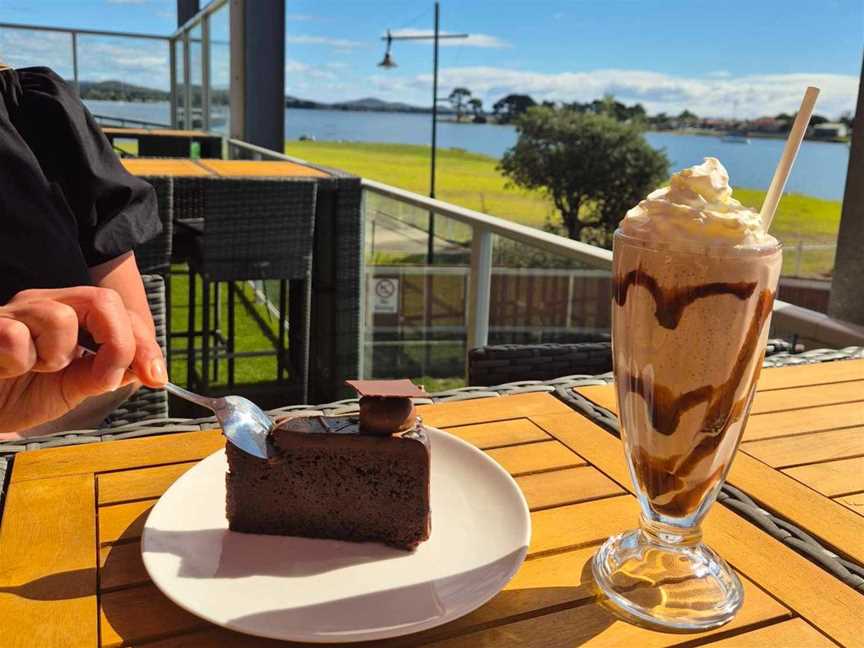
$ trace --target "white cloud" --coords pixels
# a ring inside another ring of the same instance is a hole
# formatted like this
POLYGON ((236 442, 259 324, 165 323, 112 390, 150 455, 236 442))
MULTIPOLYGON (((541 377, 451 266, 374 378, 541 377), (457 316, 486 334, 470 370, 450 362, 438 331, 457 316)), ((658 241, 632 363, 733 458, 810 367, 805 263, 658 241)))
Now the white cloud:
POLYGON ((333 47, 343 50, 347 50, 367 46, 367 43, 345 39, 321 36, 299 35, 288 35, 286 38, 286 43, 291 44, 299 44, 324 45, 333 47))
MULTIPOLYGON (((471 33, 467 38, 451 39, 446 38, 439 40, 440 47, 453 46, 459 46, 483 48, 508 48, 512 46, 508 43, 492 35, 471 33)), ((407 28, 390 31, 391 35, 395 37, 415 36, 432 37, 435 33, 431 30, 419 30, 407 28)), ((453 33, 441 31, 440 35, 448 35, 453 33)))
POLYGON ((305 14, 290 13, 285 16, 286 20, 289 21, 303 22, 314 21, 320 20, 320 17, 315 15, 305 14))
MULTIPOLYGON (((702 116, 734 116, 745 117, 794 111, 798 107, 805 86, 818 85, 822 90, 816 112, 832 116, 854 108, 858 87, 858 78, 852 75, 808 73, 746 75, 715 78, 675 76, 648 70, 631 70, 609 69, 583 72, 543 73, 504 68, 476 66, 444 69, 440 74, 441 94, 446 95, 450 88, 464 86, 488 102, 495 101, 508 93, 528 93, 536 100, 590 101, 609 92, 625 103, 641 102, 650 113, 662 112, 675 113, 687 108, 702 116)), ((379 91, 402 100, 428 103, 425 98, 431 83, 431 75, 423 74, 412 77, 381 75, 369 79, 379 91)))
MULTIPOLYGON (((291 59, 286 59, 285 72, 287 76, 297 75, 301 78, 309 78, 319 80, 332 80, 336 79, 336 75, 329 71, 321 69, 321 66, 310 65, 291 59)), ((292 79, 292 84, 296 85, 297 81, 292 79)))

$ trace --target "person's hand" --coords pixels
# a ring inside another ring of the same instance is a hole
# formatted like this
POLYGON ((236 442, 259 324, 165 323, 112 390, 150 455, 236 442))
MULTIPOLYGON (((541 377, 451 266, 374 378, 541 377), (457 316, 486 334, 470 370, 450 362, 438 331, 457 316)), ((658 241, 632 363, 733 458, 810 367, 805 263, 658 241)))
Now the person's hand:
POLYGON ((74 288, 22 291, 0 309, 0 435, 28 428, 61 416, 89 397, 111 391, 137 380, 153 387, 163 386, 167 378, 164 360, 153 333, 152 325, 134 312, 127 310, 119 294, 109 289, 83 286, 74 288), (95 355, 81 356, 77 343, 80 328, 86 329, 100 346, 95 355))

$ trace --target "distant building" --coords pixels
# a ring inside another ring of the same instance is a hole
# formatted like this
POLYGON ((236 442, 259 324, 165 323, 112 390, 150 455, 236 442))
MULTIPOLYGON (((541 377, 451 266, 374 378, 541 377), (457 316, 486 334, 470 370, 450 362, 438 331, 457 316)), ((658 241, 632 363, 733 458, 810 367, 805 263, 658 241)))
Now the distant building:
POLYGON ((786 122, 778 120, 772 117, 764 117, 752 120, 747 124, 748 130, 757 132, 768 133, 777 133, 783 131, 787 125, 786 122))
POLYGON ((815 139, 837 139, 847 137, 849 133, 848 127, 844 124, 839 122, 826 122, 813 126, 810 136, 815 139))

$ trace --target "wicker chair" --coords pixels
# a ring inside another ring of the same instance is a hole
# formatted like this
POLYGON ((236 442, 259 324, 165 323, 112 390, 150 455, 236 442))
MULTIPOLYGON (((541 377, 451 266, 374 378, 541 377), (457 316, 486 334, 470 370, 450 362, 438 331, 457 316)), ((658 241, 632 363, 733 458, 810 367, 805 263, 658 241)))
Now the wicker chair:
POLYGON ((171 177, 149 176, 144 179, 154 187, 157 197, 159 215, 162 226, 162 232, 152 240, 139 246, 134 250, 139 270, 142 274, 156 274, 166 277, 170 268, 172 250, 173 228, 173 183, 171 177))
MULTIPOLYGON (((611 343, 607 334, 585 334, 582 341, 564 344, 506 345, 493 345, 470 350, 468 356, 469 385, 486 385, 528 380, 548 380, 567 375, 600 375, 612 370, 611 343)), ((779 339, 768 340, 766 348, 766 359, 783 352, 785 358, 795 357, 804 348, 779 339)), ((769 361, 765 366, 774 366, 769 361)))
POLYGON ((250 280, 278 280, 280 284, 279 323, 275 341, 277 361, 277 380, 282 380, 289 361, 286 355, 286 318, 290 316, 292 331, 290 354, 291 376, 305 400, 308 390, 310 298, 315 205, 317 188, 314 182, 301 179, 262 179, 206 178, 191 186, 193 191, 200 191, 200 198, 188 201, 193 205, 201 205, 206 216, 202 233, 195 238, 190 255, 189 318, 187 333, 187 384, 204 392, 208 392, 211 373, 217 377, 220 356, 228 361, 228 386, 234 386, 235 358, 270 352, 235 352, 235 318, 236 282, 250 280), (217 286, 217 314, 219 310, 218 286, 221 281, 228 284, 228 329, 227 338, 211 320, 211 286, 217 286), (195 329, 196 275, 202 276, 202 327, 200 332, 195 329), (202 369, 197 375, 195 362, 198 351, 194 340, 201 336, 200 354, 202 369), (287 284, 291 280, 291 300, 289 306, 287 284))
MULTIPOLYGON (((107 428, 114 428, 132 423, 139 423, 146 420, 157 419, 164 419, 168 417, 168 398, 165 390, 142 387, 128 400, 119 407, 107 418, 102 427, 107 428)), ((167 337, 166 333, 167 323, 167 317, 164 278, 158 275, 142 275, 149 306, 153 317, 156 330, 156 338, 164 354, 166 347, 167 337)))

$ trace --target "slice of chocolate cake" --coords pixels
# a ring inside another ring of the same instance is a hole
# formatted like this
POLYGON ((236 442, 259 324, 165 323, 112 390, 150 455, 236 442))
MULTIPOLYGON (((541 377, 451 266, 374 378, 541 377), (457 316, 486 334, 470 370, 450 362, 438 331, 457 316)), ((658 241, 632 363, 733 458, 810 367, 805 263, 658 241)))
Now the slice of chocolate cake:
POLYGON ((359 417, 295 417, 280 422, 270 433, 268 440, 271 456, 266 460, 249 455, 229 443, 226 447, 229 469, 226 478, 228 527, 234 531, 359 541, 376 541, 411 550, 430 536, 429 482, 430 472, 429 438, 418 418, 410 397, 425 396, 425 392, 406 381, 349 381, 361 396, 359 417))

